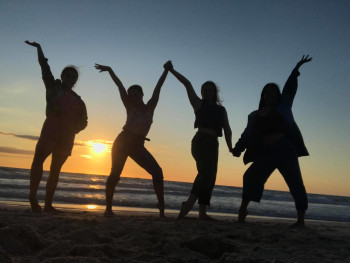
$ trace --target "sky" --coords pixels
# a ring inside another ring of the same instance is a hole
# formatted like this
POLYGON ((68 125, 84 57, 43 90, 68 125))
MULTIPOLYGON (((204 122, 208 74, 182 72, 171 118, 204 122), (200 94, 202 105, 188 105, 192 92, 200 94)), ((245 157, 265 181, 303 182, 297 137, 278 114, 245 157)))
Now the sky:
MULTIPOLYGON (((206 0, 92 1, 0 1, 0 166, 30 168, 37 139, 45 119, 45 91, 35 48, 25 44, 24 40, 35 41, 41 44, 55 78, 59 78, 62 69, 67 65, 73 64, 79 68, 80 76, 75 90, 87 105, 89 121, 88 127, 77 135, 72 155, 63 166, 62 171, 69 172, 108 175, 111 167, 110 147, 125 123, 126 112, 121 102, 117 88, 107 73, 99 73, 94 67, 94 63, 111 66, 126 88, 136 83, 143 87, 145 103, 150 97, 167 60, 172 60, 175 69, 188 78, 199 96, 201 84, 210 79, 218 85, 233 133, 232 140, 234 145, 246 126, 248 113, 257 109, 262 88, 267 82, 275 82, 282 88, 291 71, 304 54, 308 54, 314 59, 301 67, 298 90, 293 106, 294 115, 311 156, 299 158, 305 186, 309 193, 350 196, 350 84, 350 2, 346 0, 327 1, 323 0, 210 1, 206 0)), ((196 175, 196 166, 191 154, 191 140, 195 133, 193 111, 184 88, 170 73, 163 86, 151 129, 148 137, 152 140, 145 145, 163 169, 165 180, 192 182, 196 175)), ((234 158, 228 151, 225 141, 222 136, 219 140, 220 146, 217 184, 241 187, 243 175, 248 166, 243 164, 242 158, 234 158)), ((129 158, 121 176, 144 178, 152 178, 129 158)), ((266 184, 266 189, 289 191, 282 177, 276 170, 266 184)), ((44 169, 49 170, 50 158, 44 163, 44 169)))

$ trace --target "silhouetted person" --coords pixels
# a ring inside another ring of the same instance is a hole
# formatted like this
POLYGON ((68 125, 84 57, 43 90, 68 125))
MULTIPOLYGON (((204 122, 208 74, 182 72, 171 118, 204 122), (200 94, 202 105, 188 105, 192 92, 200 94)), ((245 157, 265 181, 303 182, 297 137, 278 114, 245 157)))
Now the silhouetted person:
POLYGON ((160 217, 164 217, 164 208, 165 210, 164 198, 163 171, 149 151, 145 148, 144 143, 145 139, 149 141, 146 137, 153 121, 153 114, 158 102, 161 89, 169 70, 170 62, 167 62, 164 66, 164 70, 155 88, 152 96, 146 105, 143 100, 143 91, 140 85, 133 85, 129 87, 127 92, 122 83, 109 66, 95 64, 95 68, 102 72, 107 71, 117 86, 120 94, 121 99, 126 109, 127 115, 127 119, 122 131, 117 137, 112 148, 112 167, 110 175, 107 180, 106 187, 106 210, 104 216, 109 217, 115 216, 112 210, 112 204, 115 188, 120 179, 123 168, 128 157, 131 157, 134 161, 148 172, 152 177, 154 190, 158 200, 158 208, 160 212, 160 217))
POLYGON ((190 103, 193 107, 196 119, 193 127, 198 128, 197 132, 192 140, 192 145, 191 150, 193 158, 195 159, 198 172, 188 199, 182 203, 182 207, 178 217, 180 219, 187 215, 197 200, 199 205, 199 219, 208 220, 214 220, 207 213, 207 206, 209 206, 213 189, 215 185, 218 161, 218 147, 219 149, 218 137, 222 137, 222 129, 224 129, 225 139, 230 152, 232 149, 232 134, 227 115, 226 109, 221 105, 221 101, 218 94, 218 89, 213 81, 206 81, 201 88, 202 99, 198 97, 189 80, 172 68, 169 71, 185 86, 190 103))
POLYGON ((68 66, 64 68, 61 74, 61 79, 54 79, 49 66, 39 43, 26 41, 27 44, 37 48, 39 63, 41 67, 42 75, 46 90, 46 118, 41 131, 40 137, 36 146, 35 153, 31 169, 29 202, 30 201, 32 212, 42 212, 42 209, 37 200, 37 192, 43 173, 43 164, 47 157, 52 153, 52 158, 49 176, 47 180, 44 212, 57 212, 57 210, 51 205, 58 181, 61 168, 67 159, 71 154, 74 142, 75 135, 87 127, 87 113, 85 105, 81 98, 72 90, 78 79, 78 70, 73 66, 68 66))
POLYGON ((258 110, 257 110, 248 115, 248 124, 234 148, 232 152, 234 156, 239 157, 242 151, 246 150, 243 159, 245 164, 253 162, 251 166, 246 171, 243 178, 243 189, 242 202, 239 211, 238 222, 244 222, 248 213, 247 208, 250 201, 260 202, 263 192, 265 183, 269 177, 276 168, 280 171, 286 182, 294 199, 298 217, 294 226, 304 226, 304 219, 308 204, 306 191, 303 182, 298 160, 298 157, 308 155, 302 136, 292 114, 292 107, 298 84, 297 79, 300 74, 299 67, 313 59, 304 55, 293 70, 286 83, 281 94, 279 87, 274 83, 270 83, 266 84, 262 91, 258 110))

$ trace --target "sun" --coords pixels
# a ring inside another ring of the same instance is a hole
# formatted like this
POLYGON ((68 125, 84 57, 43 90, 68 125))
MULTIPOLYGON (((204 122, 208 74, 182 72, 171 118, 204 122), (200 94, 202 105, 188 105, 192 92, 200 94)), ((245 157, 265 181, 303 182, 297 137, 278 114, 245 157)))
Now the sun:
POLYGON ((106 151, 107 147, 105 144, 96 142, 93 142, 92 145, 92 147, 95 153, 100 154, 98 153, 102 153, 106 151))

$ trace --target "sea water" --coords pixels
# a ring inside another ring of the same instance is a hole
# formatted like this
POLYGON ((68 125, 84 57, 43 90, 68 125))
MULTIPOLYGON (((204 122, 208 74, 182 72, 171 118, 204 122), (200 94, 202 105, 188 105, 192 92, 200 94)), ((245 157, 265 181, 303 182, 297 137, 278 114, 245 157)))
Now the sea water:
MULTIPOLYGON (((59 181, 54 198, 54 203, 77 205, 105 205, 105 193, 104 193, 107 176, 101 175, 82 174, 74 173, 67 173, 61 172, 59 181)), ((155 208, 157 201, 152 185, 152 180, 148 179, 130 178, 122 177, 116 189, 113 201, 113 206, 140 208, 155 208)), ((306 219, 350 222, 350 197, 325 195, 319 194, 308 194, 309 206, 306 216, 306 219)), ((251 203, 249 210, 250 215, 287 218, 295 218, 296 214, 294 202, 289 192, 268 190, 265 190, 262 199, 260 203, 251 203)), ((29 187, 30 171, 27 169, 0 167, 0 201, 27 202, 27 198, 29 193, 29 187)), ((214 189, 211 201, 211 205, 208 209, 208 212, 214 213, 237 214, 240 205, 242 192, 242 188, 238 187, 224 186, 217 185, 214 189)), ((164 181, 166 209, 173 210, 179 210, 182 202, 186 200, 192 187, 192 183, 164 181)), ((45 196, 45 188, 48 172, 44 171, 43 178, 40 184, 38 192, 38 200, 43 203, 45 196)))

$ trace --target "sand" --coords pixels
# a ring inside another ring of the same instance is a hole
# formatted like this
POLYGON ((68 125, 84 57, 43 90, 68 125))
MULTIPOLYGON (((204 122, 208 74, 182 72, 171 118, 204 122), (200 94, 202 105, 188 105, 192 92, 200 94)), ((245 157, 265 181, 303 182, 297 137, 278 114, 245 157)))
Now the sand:
POLYGON ((79 209, 61 209, 65 212, 56 215, 31 213, 28 206, 9 206, 0 203, 0 263, 15 262, 82 262, 86 263, 99 262, 220 262, 260 263, 267 262, 273 263, 292 262, 350 262, 350 223, 343 223, 319 221, 307 221, 307 227, 303 229, 293 229, 289 227, 294 220, 259 218, 248 218, 247 223, 243 224, 236 223, 233 217, 216 217, 220 221, 200 221, 192 213, 188 218, 181 220, 176 220, 176 214, 170 213, 168 219, 159 219, 155 212, 135 211, 117 211, 117 216, 111 219, 103 218, 101 209, 94 212, 79 209))

